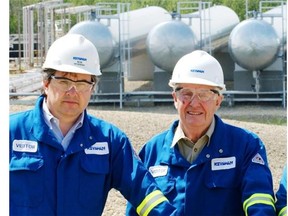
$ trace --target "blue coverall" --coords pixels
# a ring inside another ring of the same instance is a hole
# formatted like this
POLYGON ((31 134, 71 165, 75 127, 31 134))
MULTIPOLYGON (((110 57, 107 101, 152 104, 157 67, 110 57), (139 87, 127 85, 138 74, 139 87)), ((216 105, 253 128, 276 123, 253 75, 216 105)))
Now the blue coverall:
MULTIPOLYGON (((271 173, 268 166, 265 147, 261 141, 255 134, 243 129, 224 123, 220 118, 215 115, 215 129, 210 140, 209 145, 206 145, 192 164, 183 157, 179 151, 178 146, 171 148, 171 144, 173 139, 175 130, 178 125, 179 121, 175 121, 169 129, 154 137, 144 145, 139 154, 146 167, 151 171, 161 189, 165 195, 178 210, 180 215, 191 216, 225 216, 238 215, 271 216, 275 215, 274 197, 272 179, 271 173)), ((134 210, 132 206, 128 204, 127 209, 127 214, 132 215, 134 210)))
POLYGON ((287 214, 287 165, 285 165, 280 182, 279 187, 276 193, 276 203, 275 203, 277 214, 279 216, 286 216, 287 214))
POLYGON ((80 216, 91 215, 95 216, 100 215, 103 211, 109 190, 113 188, 119 190, 124 197, 132 203, 141 215, 172 215, 176 210, 167 200, 159 190, 153 178, 143 165, 133 150, 129 140, 125 134, 113 125, 87 114, 85 109, 83 126, 76 131, 66 152, 57 140, 45 122, 43 116, 42 104, 44 97, 40 96, 33 110, 10 115, 10 215, 33 216, 55 215, 80 216))

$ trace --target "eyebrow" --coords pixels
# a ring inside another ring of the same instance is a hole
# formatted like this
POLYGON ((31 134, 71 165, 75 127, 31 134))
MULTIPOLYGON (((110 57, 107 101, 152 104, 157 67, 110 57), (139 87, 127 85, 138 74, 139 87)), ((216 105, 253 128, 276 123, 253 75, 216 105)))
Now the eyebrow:
POLYGON ((174 89, 175 92, 180 90, 184 88, 182 87, 178 87, 174 89))
POLYGON ((211 89, 209 90, 216 94, 220 95, 220 92, 219 91, 214 89, 211 89))

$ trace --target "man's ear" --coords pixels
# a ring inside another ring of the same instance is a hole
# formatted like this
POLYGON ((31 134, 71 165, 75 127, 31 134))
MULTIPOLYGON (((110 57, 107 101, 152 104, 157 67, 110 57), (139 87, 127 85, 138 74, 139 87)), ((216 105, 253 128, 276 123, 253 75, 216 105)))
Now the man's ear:
POLYGON ((174 90, 172 93, 172 95, 174 102, 174 106, 177 110, 178 109, 178 105, 177 101, 178 99, 174 90))
POLYGON ((223 95, 219 95, 217 98, 216 102, 217 110, 219 108, 224 98, 224 96, 223 95))
POLYGON ((47 94, 47 91, 49 83, 48 80, 43 80, 42 82, 42 86, 45 93, 47 94))

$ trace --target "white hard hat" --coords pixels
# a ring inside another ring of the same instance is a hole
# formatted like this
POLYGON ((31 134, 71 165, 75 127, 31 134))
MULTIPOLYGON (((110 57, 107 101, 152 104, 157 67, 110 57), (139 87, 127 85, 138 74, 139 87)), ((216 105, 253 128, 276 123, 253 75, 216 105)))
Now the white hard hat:
POLYGON ((169 82, 169 86, 174 87, 178 83, 186 83, 206 85, 218 87, 222 90, 225 90, 225 87, 222 67, 218 61, 212 56, 206 52, 201 50, 197 50, 183 56, 176 64, 173 71, 172 77, 169 82))
POLYGON ((70 33, 56 40, 50 47, 46 56, 46 59, 42 67, 44 69, 54 69, 60 71, 74 73, 88 74, 97 76, 101 75, 100 68, 99 56, 96 48, 92 42, 91 42, 83 36, 79 34, 70 34, 70 33))

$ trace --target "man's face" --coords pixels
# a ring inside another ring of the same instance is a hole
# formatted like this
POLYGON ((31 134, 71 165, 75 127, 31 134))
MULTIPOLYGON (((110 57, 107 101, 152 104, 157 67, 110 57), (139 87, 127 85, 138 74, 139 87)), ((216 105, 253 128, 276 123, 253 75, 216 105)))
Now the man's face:
POLYGON ((220 106, 220 105, 224 97, 215 92, 216 88, 211 86, 191 84, 179 84, 175 91, 172 94, 174 100, 174 104, 178 112, 180 120, 180 124, 183 130, 194 130, 206 132, 210 125, 212 121, 214 114, 220 106))
POLYGON ((93 90, 93 85, 89 85, 91 82, 91 75, 84 74, 70 73, 57 71, 52 77, 50 81, 46 81, 43 83, 45 92, 47 96, 47 105, 50 111, 56 118, 61 119, 76 119, 83 111, 87 106, 89 102, 93 90), (79 81, 75 82, 72 81, 79 81))

